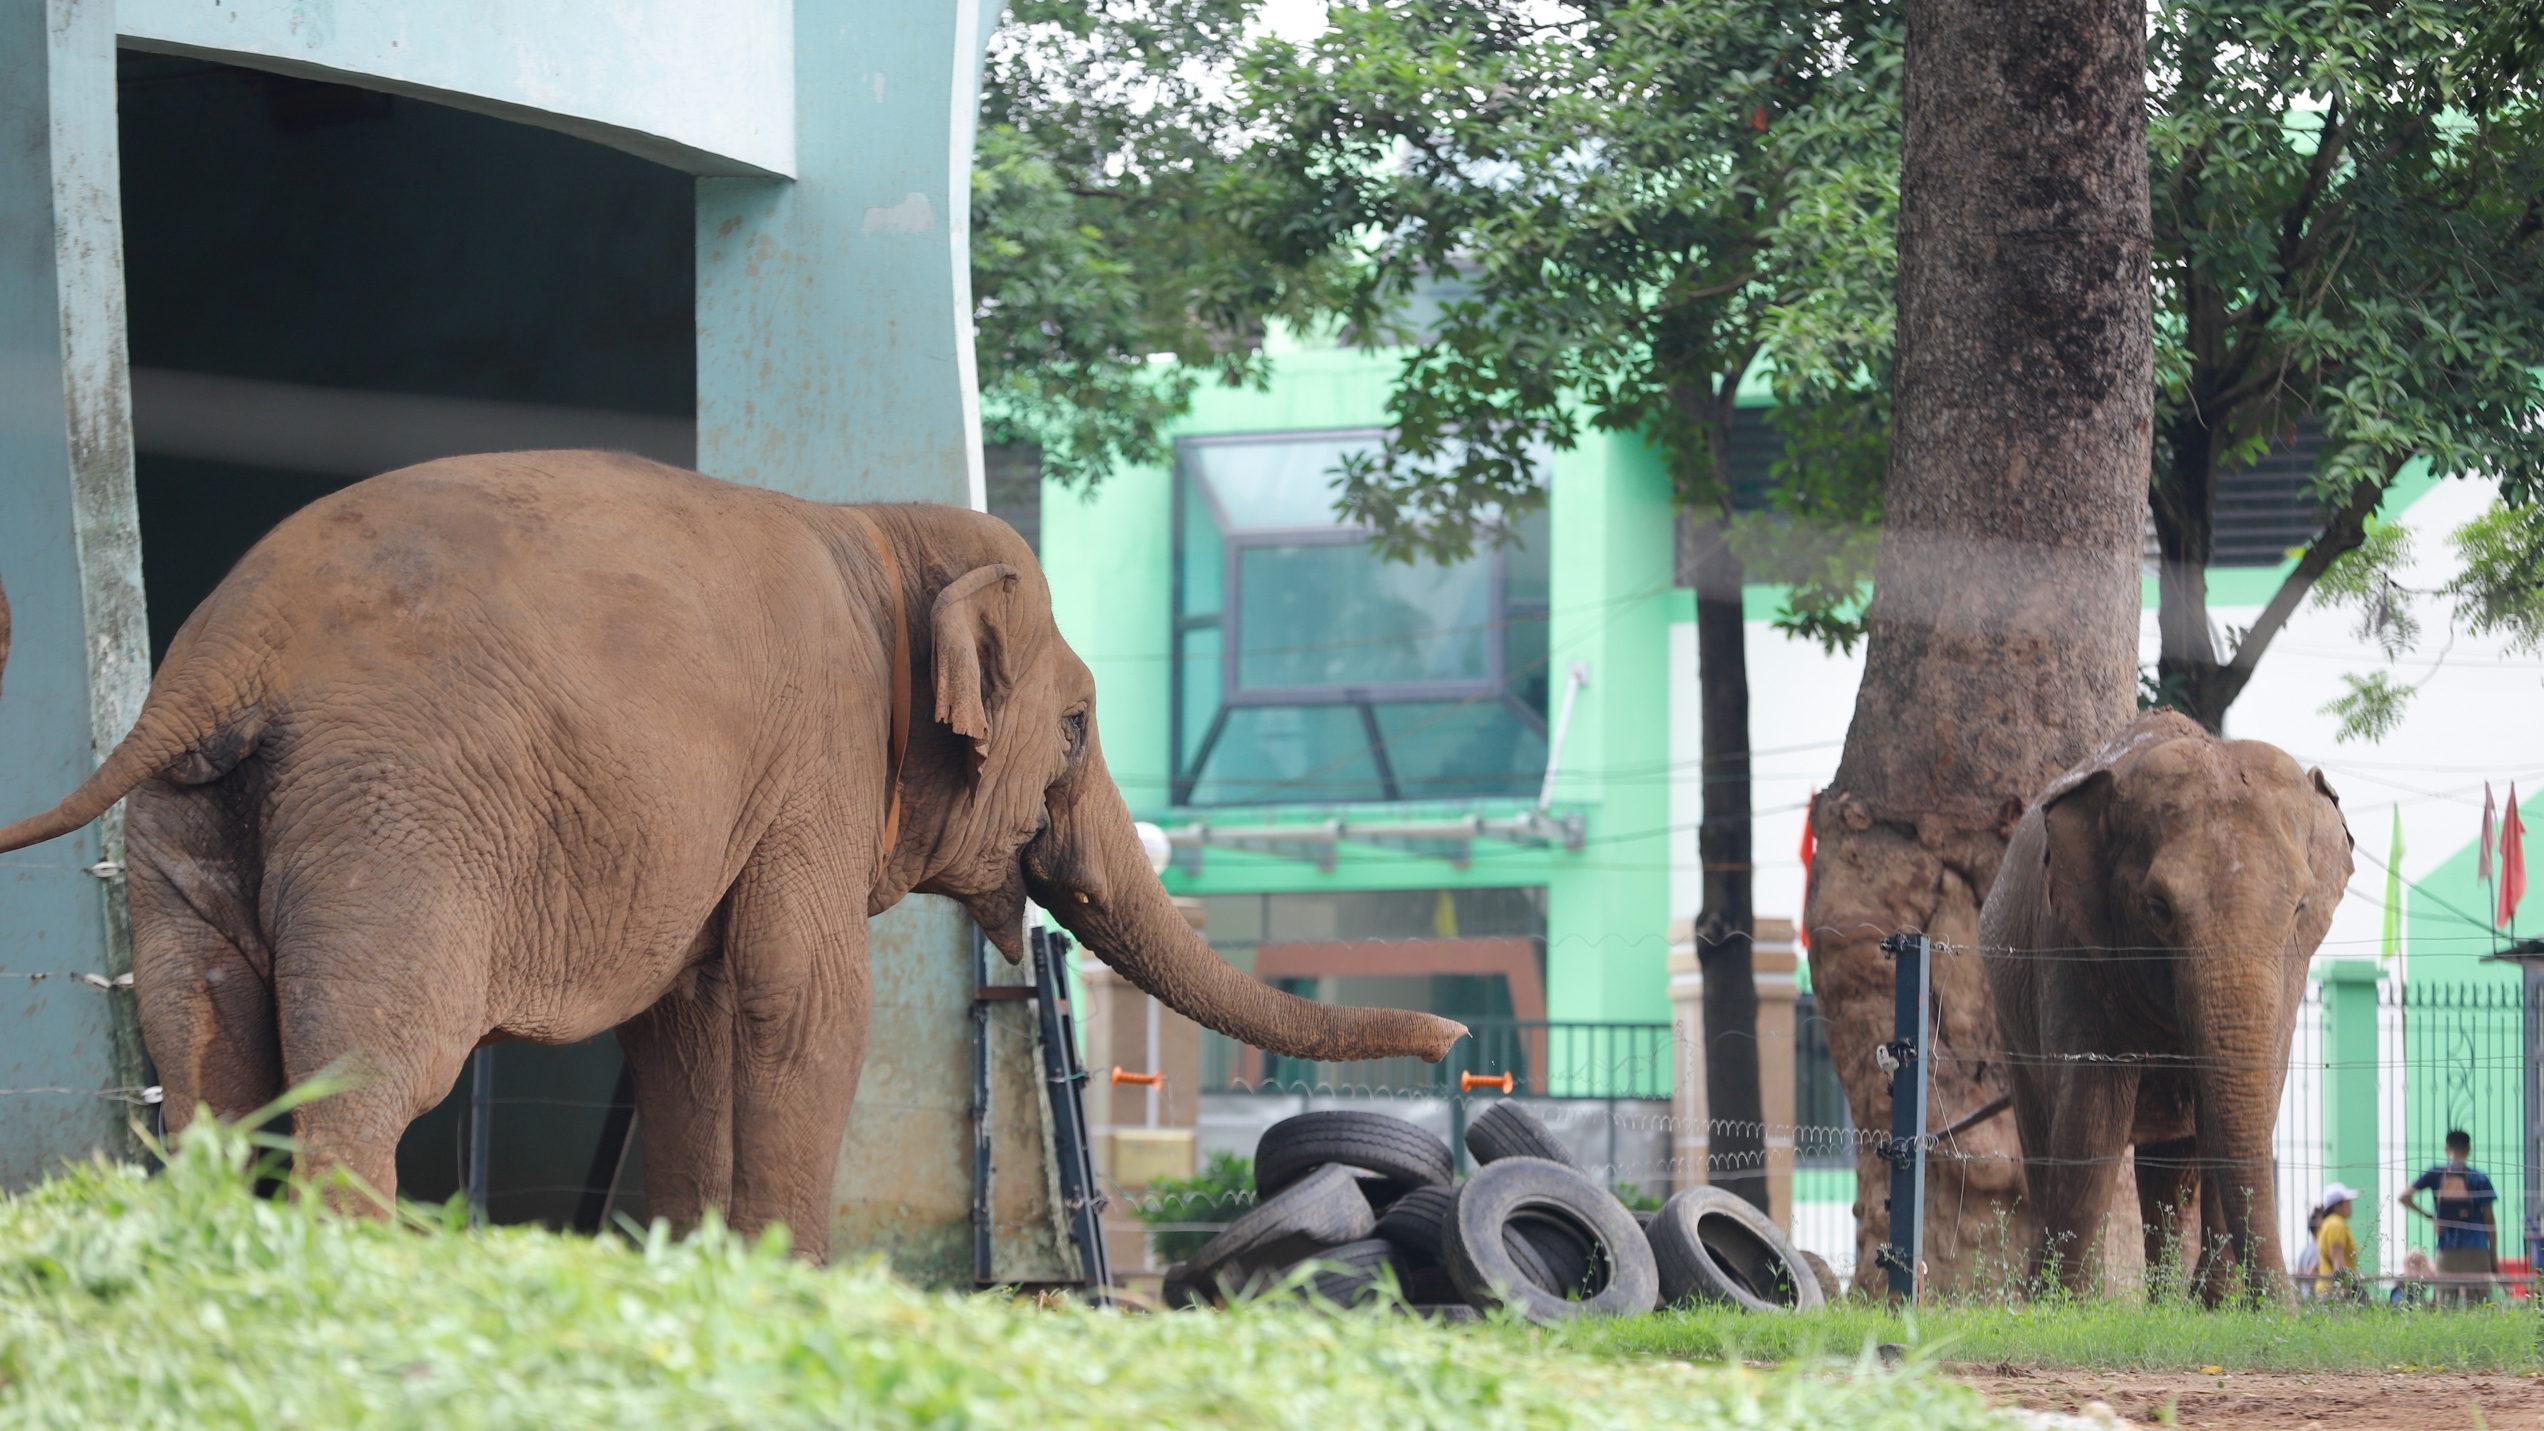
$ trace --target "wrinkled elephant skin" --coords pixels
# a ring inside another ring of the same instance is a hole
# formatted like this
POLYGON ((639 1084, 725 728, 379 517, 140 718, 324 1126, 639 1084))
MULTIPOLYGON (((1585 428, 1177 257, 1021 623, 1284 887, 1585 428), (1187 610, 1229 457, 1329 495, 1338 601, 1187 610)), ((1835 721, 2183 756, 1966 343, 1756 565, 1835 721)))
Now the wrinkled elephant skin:
POLYGON ((311 1158, 393 1192, 399 1135, 448 1091, 471 1048, 505 1038, 563 1044, 617 1028, 636 1076, 650 1205, 680 1222, 715 1204, 744 1232, 783 1221, 806 1256, 826 1257, 831 1177, 864 1054, 870 999, 866 920, 912 890, 961 899, 1012 960, 1031 896, 1127 977, 1201 1023, 1266 1048, 1311 1058, 1442 1057, 1464 1028, 1423 1014, 1323 1006, 1278 993, 1224 964, 1187 926, 1152 873, 1099 749, 1091 673, 1059 636, 1039 567, 1014 531, 986 515, 940 506, 827 507, 618 455, 547 451, 447 459, 369 480, 310 505, 259 542, 177 634, 133 732, 58 809, 0 831, 0 850, 61 836, 130 794, 128 852, 137 997, 174 1126, 201 1104, 235 1117, 331 1064, 355 1071, 355 1086, 298 1110, 296 1131, 311 1158))
POLYGON ((2351 840, 2332 788, 2277 748, 2255 741, 2223 741, 2177 713, 2151 712, 2049 787, 2022 817, 1981 915, 1980 932, 2005 1045, 2030 1195, 2032 1271, 2079 1289, 2091 1281, 2120 1156, 2132 1146, 2150 1268, 2170 1246, 2195 1256, 2195 1280, 2213 1301, 2237 1282, 2263 1297, 2284 1291, 2271 1139, 2306 972, 2352 872, 2351 840))

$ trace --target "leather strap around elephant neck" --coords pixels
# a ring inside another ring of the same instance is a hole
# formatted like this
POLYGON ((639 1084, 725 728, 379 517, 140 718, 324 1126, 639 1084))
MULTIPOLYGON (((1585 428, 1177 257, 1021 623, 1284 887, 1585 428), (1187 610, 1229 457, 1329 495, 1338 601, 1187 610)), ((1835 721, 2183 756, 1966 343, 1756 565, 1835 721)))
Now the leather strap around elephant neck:
POLYGON ((880 558, 887 597, 886 616, 892 627, 890 666, 890 717, 887 807, 877 877, 888 867, 896 846, 901 812, 902 772, 909 739, 912 686, 909 626, 906 605, 896 553, 877 523, 863 512, 851 507, 843 509, 861 525, 880 558))

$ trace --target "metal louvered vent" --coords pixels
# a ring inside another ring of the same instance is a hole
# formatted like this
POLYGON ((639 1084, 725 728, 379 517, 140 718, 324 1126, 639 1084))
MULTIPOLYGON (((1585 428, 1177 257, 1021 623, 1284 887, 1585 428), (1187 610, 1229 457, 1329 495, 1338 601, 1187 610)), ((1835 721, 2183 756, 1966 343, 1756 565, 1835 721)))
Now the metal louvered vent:
MULTIPOLYGON (((2276 442, 2254 466, 2221 472, 2216 502, 2210 566, 2215 567, 2275 566, 2306 545, 2321 527, 2326 511, 2310 482, 2324 445, 2321 429, 2309 420, 2299 423, 2292 441, 2276 442)), ((2144 558, 2150 569, 2158 564, 2160 555, 2150 514, 2144 544, 2144 558)))

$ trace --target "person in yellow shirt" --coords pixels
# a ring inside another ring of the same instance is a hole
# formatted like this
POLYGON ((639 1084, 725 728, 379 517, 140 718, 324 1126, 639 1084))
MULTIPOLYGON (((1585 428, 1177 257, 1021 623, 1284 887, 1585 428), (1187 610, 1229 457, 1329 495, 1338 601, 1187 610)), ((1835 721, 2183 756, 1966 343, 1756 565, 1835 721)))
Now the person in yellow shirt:
POLYGON ((2336 1182, 2326 1187, 2318 1205, 2324 1213, 2316 1238, 2319 1252, 2319 1273, 2315 1282, 2315 1293, 2319 1297, 2354 1291, 2357 1283, 2358 1248, 2350 1223, 2358 1193, 2344 1184, 2336 1182))

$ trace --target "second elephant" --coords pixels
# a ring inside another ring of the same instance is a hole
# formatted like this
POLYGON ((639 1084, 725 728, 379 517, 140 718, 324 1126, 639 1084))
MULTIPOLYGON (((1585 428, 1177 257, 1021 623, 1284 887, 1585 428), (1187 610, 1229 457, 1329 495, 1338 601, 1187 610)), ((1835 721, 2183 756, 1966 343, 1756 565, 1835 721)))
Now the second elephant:
POLYGON ((2089 1282, 2121 1155, 2132 1147, 2150 1268, 2172 1244, 2196 1251, 2195 1282, 2212 1301, 2235 1285, 2234 1268, 2256 1295, 2283 1287, 2272 1136, 2306 972, 2352 872, 2352 841, 2329 783, 2267 743, 2222 740, 2175 712, 2150 712, 2048 788, 2020 820, 1980 919, 1980 934, 2003 1035, 2030 1196, 2031 1272, 2079 1289, 2089 1282))

